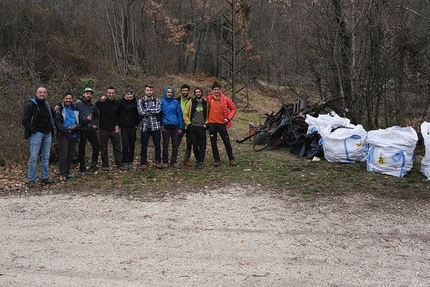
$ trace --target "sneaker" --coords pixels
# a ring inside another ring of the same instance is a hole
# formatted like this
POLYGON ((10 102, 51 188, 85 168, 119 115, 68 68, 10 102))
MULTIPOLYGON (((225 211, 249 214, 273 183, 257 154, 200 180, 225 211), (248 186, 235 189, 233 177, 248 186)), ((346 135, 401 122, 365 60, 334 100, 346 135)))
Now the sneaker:
POLYGON ((172 166, 177 169, 180 169, 180 165, 176 162, 177 163, 173 163, 172 166))
POLYGON ((155 164, 158 169, 161 169, 162 167, 161 163, 159 162, 161 161, 156 161, 156 164, 155 164))
POLYGON ((220 166, 220 162, 219 161, 215 161, 214 163, 214 167, 219 167, 220 166))
POLYGON ((230 165, 232 166, 236 166, 237 165, 234 159, 232 160, 230 160, 230 165))
POLYGON ((165 168, 163 169, 168 168, 168 163, 163 163, 162 166, 162 168, 165 168))
POLYGON ((65 177, 68 179, 74 178, 76 177, 72 174, 69 174, 65 177))
POLYGON ((120 169, 122 171, 127 171, 128 169, 128 168, 127 164, 123 164, 123 165, 118 167, 118 169, 120 169))
POLYGON ((147 169, 147 165, 146 164, 142 164, 140 167, 140 169, 144 171, 145 170, 147 169))
POLYGON ((44 179, 41 179, 42 186, 43 185, 48 185, 53 183, 53 181, 48 178, 44 179))
POLYGON ((82 171, 81 169, 81 174, 83 175, 87 175, 89 173, 87 169, 83 169, 82 171))
POLYGON ((65 182, 66 180, 66 176, 60 176, 60 180, 59 178, 60 182, 65 182))
POLYGON ((35 186, 35 181, 34 180, 30 180, 28 183, 28 188, 34 188, 35 186))
POLYGON ((102 170, 106 172, 109 171, 109 167, 105 166, 104 167, 103 165, 102 170))
POLYGON ((200 170, 204 168, 204 166, 202 162, 198 162, 196 165, 196 168, 200 170))
POLYGON ((187 161, 186 160, 183 164, 186 166, 190 167, 191 166, 193 165, 189 162, 187 161))

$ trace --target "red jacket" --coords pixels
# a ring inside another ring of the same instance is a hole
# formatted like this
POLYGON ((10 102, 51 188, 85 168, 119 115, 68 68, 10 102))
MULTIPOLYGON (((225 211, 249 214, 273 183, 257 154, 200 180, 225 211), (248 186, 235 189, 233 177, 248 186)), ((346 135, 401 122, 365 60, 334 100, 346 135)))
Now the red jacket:
MULTIPOLYGON (((223 114, 224 112, 224 117, 228 119, 228 121, 226 124, 227 129, 231 127, 232 123, 233 122, 231 122, 235 115, 237 111, 237 109, 235 105, 231 99, 226 96, 221 92, 220 95, 220 100, 222 104, 223 114)), ((213 92, 207 96, 207 100, 209 108, 209 112, 214 97, 213 92)))

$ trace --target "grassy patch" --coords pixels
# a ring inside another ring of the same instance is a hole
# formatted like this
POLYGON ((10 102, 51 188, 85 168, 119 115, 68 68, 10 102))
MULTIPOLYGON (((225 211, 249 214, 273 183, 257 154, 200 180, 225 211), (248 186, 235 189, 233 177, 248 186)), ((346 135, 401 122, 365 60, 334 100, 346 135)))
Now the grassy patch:
MULTIPOLYGON (((279 197, 288 196, 309 199, 319 196, 335 196, 351 192, 370 193, 381 196, 392 196, 402 198, 430 198, 430 183, 420 172, 420 161, 415 162, 413 168, 404 178, 400 178, 367 172, 365 163, 343 164, 330 163, 324 160, 318 161, 312 161, 294 156, 287 148, 273 150, 267 149, 260 152, 254 152, 251 141, 246 141, 240 144, 235 141, 245 138, 249 133, 249 121, 258 124, 261 120, 265 112, 270 112, 277 109, 265 110, 260 106, 258 112, 255 108, 247 109, 239 109, 234 121, 233 126, 229 131, 235 157, 238 165, 234 167, 230 166, 221 139, 218 145, 220 149, 221 159, 221 167, 214 167, 211 148, 208 140, 204 170, 198 170, 193 167, 183 167, 179 170, 172 168, 158 170, 151 164, 146 172, 139 169, 139 157, 135 162, 135 168, 126 172, 118 171, 115 167, 107 172, 100 171, 92 172, 86 176, 81 175, 75 170, 76 178, 63 183, 58 182, 58 167, 56 163, 50 165, 50 177, 57 182, 48 188, 38 185, 32 192, 36 194, 52 190, 57 193, 76 193, 84 195, 111 193, 120 196, 150 200, 160 200, 170 195, 181 193, 206 192, 222 187, 237 186, 252 187, 279 197)), ((7 195, 12 193, 23 194, 28 192, 26 185, 26 167, 25 164, 0 171, 0 194, 7 195)), ((179 150, 179 160, 183 159, 184 147, 182 143, 179 150)), ((153 149, 150 145, 148 158, 153 160, 153 149)), ((136 153, 138 156, 140 148, 138 136, 136 153)))

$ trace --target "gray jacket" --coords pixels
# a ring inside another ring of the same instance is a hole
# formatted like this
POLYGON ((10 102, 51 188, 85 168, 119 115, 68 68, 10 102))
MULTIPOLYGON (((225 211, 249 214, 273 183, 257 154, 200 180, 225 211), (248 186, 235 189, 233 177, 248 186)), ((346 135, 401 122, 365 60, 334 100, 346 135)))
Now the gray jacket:
POLYGON ((94 103, 90 103, 89 106, 86 101, 82 100, 83 101, 77 101, 74 103, 75 109, 79 111, 80 122, 85 122, 86 118, 91 114, 92 114, 92 118, 91 122, 87 124, 82 126, 81 130, 85 130, 89 131, 94 130, 92 126, 95 125, 98 129, 99 125, 99 113, 97 107, 94 103))

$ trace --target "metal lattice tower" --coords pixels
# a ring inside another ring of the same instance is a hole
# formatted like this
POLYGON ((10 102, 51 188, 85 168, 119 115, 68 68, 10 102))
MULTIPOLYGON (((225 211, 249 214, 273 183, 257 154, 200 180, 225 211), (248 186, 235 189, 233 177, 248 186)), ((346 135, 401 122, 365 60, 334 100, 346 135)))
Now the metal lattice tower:
POLYGON ((226 0, 229 11, 223 15, 223 24, 221 30, 221 59, 220 68, 221 80, 223 83, 223 89, 227 94, 231 94, 231 98, 236 105, 241 102, 247 107, 249 107, 248 89, 248 70, 247 47, 246 20, 245 7, 245 0, 226 0))

